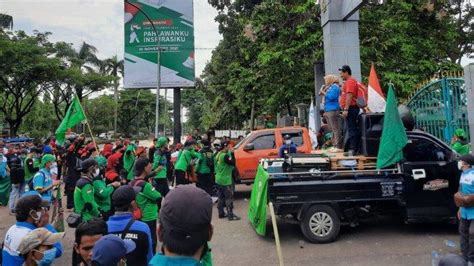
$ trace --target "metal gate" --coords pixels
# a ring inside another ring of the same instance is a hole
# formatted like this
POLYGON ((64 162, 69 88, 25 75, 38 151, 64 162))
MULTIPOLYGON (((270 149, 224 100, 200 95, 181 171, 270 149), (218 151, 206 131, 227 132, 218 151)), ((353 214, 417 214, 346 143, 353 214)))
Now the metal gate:
POLYGON ((423 130, 433 135, 449 144, 457 128, 463 128, 469 139, 469 132, 467 112, 467 97, 463 78, 445 77, 442 78, 433 80, 416 92, 409 100, 407 104, 415 118, 416 124, 416 128, 423 130))

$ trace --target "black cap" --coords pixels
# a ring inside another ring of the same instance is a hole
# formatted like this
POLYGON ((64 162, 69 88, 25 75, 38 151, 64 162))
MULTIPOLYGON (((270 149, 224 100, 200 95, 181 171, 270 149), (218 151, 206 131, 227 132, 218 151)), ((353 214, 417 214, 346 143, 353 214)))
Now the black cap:
POLYGON ((141 175, 148 164, 150 163, 148 159, 146 158, 140 158, 136 160, 134 168, 134 175, 137 176, 141 175))
POLYGON ((350 74, 351 74, 351 70, 350 66, 346 65, 343 65, 340 69, 339 67, 339 71, 346 72, 350 74))
POLYGON ((15 208, 15 213, 17 217, 22 216, 26 217, 28 216, 30 211, 33 210, 37 210, 41 208, 42 207, 48 207, 50 206, 49 202, 42 199, 40 195, 34 194, 28 194, 30 195, 25 195, 21 197, 20 198, 17 202, 15 208))
POLYGON ((286 140, 290 140, 291 139, 290 134, 289 136, 288 134, 284 136, 285 141, 286 140))
POLYGON ((82 172, 86 172, 92 167, 97 166, 98 168, 98 164, 96 160, 92 158, 90 158, 83 161, 82 160, 81 167, 78 169, 82 172))
POLYGON ((457 160, 462 161, 472 166, 474 166, 474 156, 470 154, 466 154, 468 155, 464 155, 458 158, 460 159, 457 160))
POLYGON ((130 186, 128 185, 123 185, 125 186, 121 186, 115 190, 115 191, 112 195, 112 202, 114 206, 121 207, 125 206, 131 203, 131 202, 135 200, 136 194, 135 190, 130 186))
POLYGON ((206 243, 209 237, 209 228, 212 218, 212 200, 208 193, 203 190, 192 185, 180 185, 169 192, 163 200, 162 205, 159 215, 160 222, 162 229, 165 245, 194 247, 206 243))
POLYGON ((193 139, 189 139, 191 140, 186 140, 184 144, 184 147, 188 147, 196 144, 196 141, 193 139))

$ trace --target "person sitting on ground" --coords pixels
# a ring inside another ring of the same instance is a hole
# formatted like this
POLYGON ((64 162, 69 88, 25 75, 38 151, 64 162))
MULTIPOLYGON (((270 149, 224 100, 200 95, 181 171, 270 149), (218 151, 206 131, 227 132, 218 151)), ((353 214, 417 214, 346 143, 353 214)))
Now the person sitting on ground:
POLYGON ((124 240, 119 237, 115 235, 105 235, 97 242, 93 249, 92 264, 94 266, 123 266, 127 265, 126 255, 130 253, 135 250, 136 246, 132 240, 126 239, 124 240))
POLYGON ((60 180, 53 180, 52 175, 50 170, 55 162, 56 158, 50 154, 45 154, 41 159, 41 168, 37 174, 33 178, 32 183, 33 189, 39 193, 43 199, 51 203, 52 197, 52 190, 54 186, 58 186, 61 182, 60 180))
POLYGON ((52 265, 52 264, 56 257, 56 247, 53 246, 59 242, 63 239, 65 233, 53 233, 44 228, 37 228, 37 229, 30 231, 21 241, 19 245, 18 251, 20 255, 24 258, 24 266, 43 266, 52 265))
POLYGON ((285 158, 289 155, 287 154, 293 154, 297 153, 297 147, 292 141, 290 136, 289 135, 285 135, 284 137, 284 141, 283 145, 279 148, 279 150, 278 154, 279 158, 285 158))
MULTIPOLYGON (((2 252, 2 257, 3 265, 14 266, 21 266, 24 262, 24 258, 20 256, 18 251, 20 242, 28 233, 37 228, 43 227, 53 233, 57 232, 55 228, 50 224, 48 224, 49 216, 48 212, 50 203, 44 200, 37 194, 33 195, 23 195, 18 201, 15 207, 16 224, 15 224, 9 228, 5 236, 4 244, 2 252)), ((60 242, 53 244, 56 249, 56 258, 61 257, 63 250, 63 248, 60 242)))
POLYGON ((470 153, 470 144, 468 140, 466 138, 466 134, 464 130, 460 128, 459 128, 455 130, 455 133, 453 138, 451 142, 451 148, 461 155, 466 155, 470 153))
POLYGON ((151 233, 156 234, 156 232, 150 232, 149 226, 141 221, 135 221, 132 214, 133 210, 137 208, 137 205, 135 201, 136 196, 136 192, 129 184, 118 188, 112 196, 112 203, 115 208, 115 214, 108 219, 107 223, 108 229, 108 233, 116 235, 124 239, 129 239, 135 242, 136 248, 134 251, 126 256, 128 265, 147 265, 153 255, 152 249, 153 245, 151 233))
POLYGON ((103 236, 107 234, 107 224, 101 219, 97 218, 93 218, 90 220, 82 223, 76 228, 75 233, 75 239, 72 260, 73 261, 72 265, 90 266, 92 262, 93 249, 98 240, 103 236))
POLYGON ((74 193, 74 211, 81 215, 83 221, 87 221, 95 217, 99 217, 99 209, 94 196, 95 193, 93 183, 93 179, 101 173, 98 167, 98 163, 94 159, 90 158, 83 161, 80 168, 81 174, 81 178, 77 182, 76 187, 74 193))
POLYGON ((203 265, 204 262, 210 263, 210 250, 207 242, 211 240, 213 234, 212 217, 212 199, 205 191, 192 185, 181 185, 170 191, 163 201, 159 216, 158 234, 159 240, 163 243, 162 250, 163 254, 156 254, 148 265, 203 265))
MULTIPOLYGON (((137 193, 136 198, 136 202, 140 210, 141 216, 139 219, 148 225, 151 233, 153 246, 152 250, 154 254, 156 251, 156 246, 157 242, 156 235, 156 224, 158 216, 158 202, 161 202, 161 195, 150 183, 151 180, 148 177, 152 170, 151 164, 147 158, 138 158, 135 163, 134 174, 135 172, 135 178, 130 184, 134 189, 137 193)), ((166 177, 164 179, 166 182, 166 177)))

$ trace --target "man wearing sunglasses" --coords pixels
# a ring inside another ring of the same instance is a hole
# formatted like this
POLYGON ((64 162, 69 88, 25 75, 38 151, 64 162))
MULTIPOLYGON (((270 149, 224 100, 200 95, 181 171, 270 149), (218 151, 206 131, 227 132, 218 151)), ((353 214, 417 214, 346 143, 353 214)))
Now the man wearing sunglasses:
MULTIPOLYGON (((12 226, 8 230, 5 237, 2 253, 2 257, 3 265, 19 266, 24 264, 24 258, 19 255, 19 246, 22 240, 28 233, 37 228, 43 227, 53 233, 57 232, 55 228, 50 224, 48 224, 49 216, 48 212, 49 208, 49 202, 44 200, 38 195, 25 195, 20 198, 17 203, 15 209, 15 214, 17 222, 12 226)), ((56 249, 55 257, 57 258, 61 256, 63 252, 63 248, 60 242, 58 242, 53 245, 56 249)))

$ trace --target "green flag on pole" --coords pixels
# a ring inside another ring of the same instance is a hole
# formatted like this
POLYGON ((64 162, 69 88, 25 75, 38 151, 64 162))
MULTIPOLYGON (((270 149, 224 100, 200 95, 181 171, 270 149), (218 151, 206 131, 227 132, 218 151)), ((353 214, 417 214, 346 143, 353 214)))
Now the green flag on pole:
POLYGON ((256 178, 255 178, 251 194, 250 202, 248 212, 248 217, 251 223, 254 227, 257 233, 263 236, 265 235, 266 228, 267 208, 267 202, 268 174, 264 168, 259 164, 257 171, 256 178))
POLYGON ((392 84, 390 84, 386 103, 384 119, 383 130, 377 157, 377 170, 399 162, 403 157, 403 149, 408 141, 405 129, 399 114, 397 106, 397 102, 392 84))
POLYGON ((64 143, 66 133, 68 129, 73 127, 81 122, 86 119, 86 117, 80 102, 76 95, 73 99, 73 100, 68 109, 61 123, 57 129, 55 133, 56 137, 56 140, 58 144, 63 145, 64 143))

